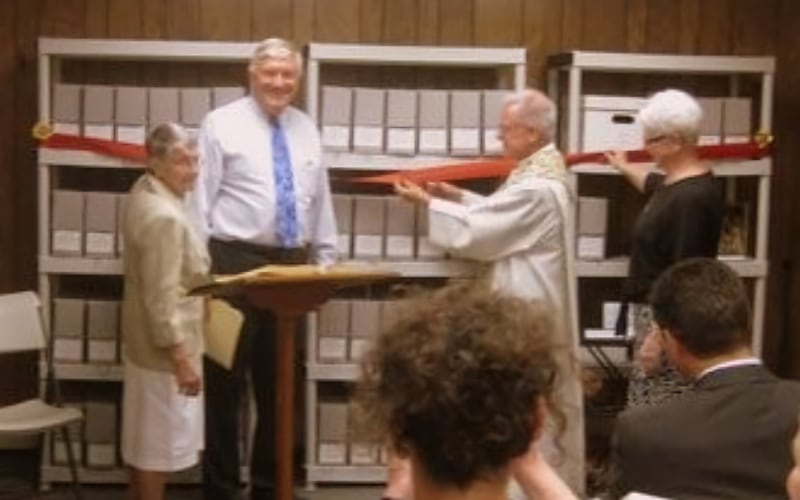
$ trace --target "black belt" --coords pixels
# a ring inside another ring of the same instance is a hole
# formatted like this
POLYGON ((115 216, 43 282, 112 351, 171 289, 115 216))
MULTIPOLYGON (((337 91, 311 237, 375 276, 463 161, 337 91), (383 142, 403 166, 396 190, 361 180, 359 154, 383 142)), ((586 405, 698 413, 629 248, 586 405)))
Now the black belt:
POLYGON ((310 250, 309 245, 298 247, 284 247, 268 246, 242 241, 234 240, 228 241, 211 238, 208 244, 226 246, 241 251, 261 256, 266 260, 277 263, 288 264, 304 264, 309 262, 310 250))

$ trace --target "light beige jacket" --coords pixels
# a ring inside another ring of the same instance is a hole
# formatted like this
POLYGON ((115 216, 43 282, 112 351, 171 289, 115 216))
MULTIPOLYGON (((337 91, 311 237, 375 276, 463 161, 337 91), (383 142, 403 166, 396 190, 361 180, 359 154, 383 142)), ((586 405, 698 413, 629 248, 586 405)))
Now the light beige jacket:
POLYGON ((172 371, 169 347, 183 341, 194 359, 199 360, 203 347, 203 298, 186 296, 186 290, 206 279, 210 262, 205 245, 190 221, 183 200, 174 195, 164 184, 149 174, 144 174, 132 187, 123 224, 125 281, 122 311, 122 326, 125 358, 140 367, 162 371, 172 371))

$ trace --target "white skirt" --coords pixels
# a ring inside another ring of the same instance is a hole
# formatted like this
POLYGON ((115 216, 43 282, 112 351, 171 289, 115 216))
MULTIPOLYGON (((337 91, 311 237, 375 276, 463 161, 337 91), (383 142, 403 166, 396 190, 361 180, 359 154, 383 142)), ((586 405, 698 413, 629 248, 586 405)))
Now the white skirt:
POLYGON ((142 368, 125 360, 122 414, 121 452, 125 463, 141 470, 168 472, 186 469, 198 463, 200 453, 204 446, 204 427, 203 394, 192 397, 179 394, 174 374, 142 368))

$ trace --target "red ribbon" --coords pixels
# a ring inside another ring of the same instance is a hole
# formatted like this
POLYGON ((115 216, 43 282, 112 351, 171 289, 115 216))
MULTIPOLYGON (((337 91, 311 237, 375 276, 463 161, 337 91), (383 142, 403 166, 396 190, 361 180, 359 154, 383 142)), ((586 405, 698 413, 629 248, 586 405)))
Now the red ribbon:
MULTIPOLYGON (((392 184, 402 179, 416 183, 451 181, 504 177, 510 173, 517 164, 514 160, 507 158, 484 159, 405 170, 398 169, 392 172, 379 175, 349 178, 352 182, 383 184, 392 184)), ((41 140, 40 147, 86 151, 141 163, 146 161, 146 149, 141 145, 67 134, 54 133, 41 140)), ((769 141, 754 142, 745 143, 699 146, 697 151, 700 158, 710 160, 733 159, 747 160, 764 158, 770 154, 769 141)), ((568 166, 587 163, 607 163, 604 152, 591 152, 566 155, 565 161, 568 166)), ((650 162, 653 158, 644 150, 627 151, 628 162, 650 162)))
MULTIPOLYGON (((416 183, 454 181, 503 177, 507 176, 516 165, 515 161, 508 158, 486 159, 403 170, 377 175, 351 178, 353 182, 381 184, 393 184, 401 179, 416 183)), ((747 143, 700 146, 696 149, 701 159, 714 160, 729 159, 752 160, 759 159, 769 155, 769 148, 767 144, 752 142, 747 143)), ((565 161, 568 166, 589 163, 607 163, 604 152, 590 152, 565 155, 565 161)), ((644 150, 626 151, 628 161, 638 163, 653 161, 652 157, 644 150)))
POLYGON ((88 137, 64 134, 58 133, 54 133, 41 140, 40 146, 45 148, 75 150, 85 151, 100 154, 106 156, 128 160, 140 163, 145 163, 147 156, 144 146, 136 144, 119 142, 110 140, 88 137))

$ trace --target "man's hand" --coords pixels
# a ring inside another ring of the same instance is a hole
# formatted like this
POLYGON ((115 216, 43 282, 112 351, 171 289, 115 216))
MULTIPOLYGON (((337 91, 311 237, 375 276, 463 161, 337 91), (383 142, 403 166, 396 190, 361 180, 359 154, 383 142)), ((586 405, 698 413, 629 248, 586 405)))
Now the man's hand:
POLYGON ((431 196, 423 188, 416 184, 406 180, 400 180, 394 184, 395 192, 400 196, 408 201, 426 205, 430 202, 431 196))

